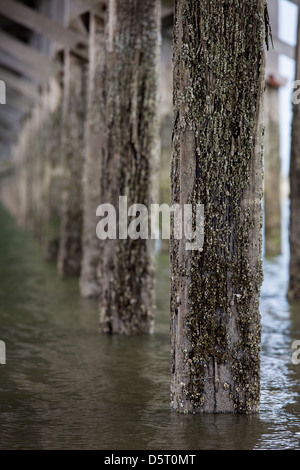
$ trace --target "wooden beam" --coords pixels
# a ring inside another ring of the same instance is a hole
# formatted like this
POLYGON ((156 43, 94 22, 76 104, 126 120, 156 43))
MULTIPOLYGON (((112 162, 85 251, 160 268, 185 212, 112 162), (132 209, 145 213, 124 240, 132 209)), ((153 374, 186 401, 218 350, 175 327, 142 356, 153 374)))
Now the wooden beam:
POLYGON ((48 79, 42 70, 34 69, 30 67, 25 63, 19 60, 0 50, 0 64, 13 71, 23 75, 33 80, 39 84, 45 83, 48 79))
POLYGON ((6 116, 16 121, 28 111, 28 107, 24 108, 20 105, 20 101, 18 100, 15 101, 9 97, 9 103, 5 105, 1 106, 0 113, 1 116, 6 116))
POLYGON ((7 109, 11 107, 12 108, 16 111, 19 111, 23 113, 26 113, 32 109, 33 105, 33 103, 31 102, 18 92, 11 90, 8 86, 7 89, 7 98, 5 108, 7 109))
POLYGON ((29 67, 36 70, 40 70, 44 77, 49 79, 50 77, 55 75, 59 73, 60 69, 57 63, 46 57, 34 49, 11 36, 5 33, 0 31, 0 49, 15 58, 24 63, 29 67))
POLYGON ((5 82, 6 86, 17 91, 29 99, 34 102, 38 102, 40 98, 38 91, 36 86, 31 83, 23 78, 21 78, 15 74, 8 71, 4 69, 0 65, 0 79, 5 82))
POLYGON ((3 105, 1 106, 0 111, 0 115, 2 116, 6 116, 10 118, 15 121, 19 119, 21 115, 25 114, 24 113, 24 109, 20 108, 21 107, 18 108, 9 103, 5 105, 3 105))
POLYGON ((103 5, 105 9, 107 6, 107 0, 71 0, 71 4, 78 9, 77 10, 79 15, 88 11, 91 11, 95 13, 100 17, 104 15, 103 5))
POLYGON ((83 34, 76 32, 64 27, 60 24, 41 14, 35 10, 13 0, 0 0, 0 14, 18 23, 23 25, 32 30, 43 35, 67 48, 74 50, 77 54, 82 55, 86 60, 88 56, 87 47, 88 49, 88 40, 83 34))

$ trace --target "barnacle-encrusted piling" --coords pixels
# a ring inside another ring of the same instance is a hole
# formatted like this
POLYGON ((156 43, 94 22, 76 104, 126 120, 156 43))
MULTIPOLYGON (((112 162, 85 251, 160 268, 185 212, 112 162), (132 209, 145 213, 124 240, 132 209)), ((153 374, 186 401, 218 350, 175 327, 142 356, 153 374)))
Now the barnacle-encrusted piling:
POLYGON ((171 325, 173 358, 171 396, 173 409, 187 413, 257 412, 259 408, 260 390, 260 346, 261 328, 259 306, 260 289, 262 281, 261 240, 262 216, 262 123, 265 56, 264 58, 264 42, 269 30, 265 0, 243 0, 217 1, 175 0, 174 56, 174 116, 173 153, 171 173, 172 191, 172 203, 189 204, 204 204, 204 251, 185 251, 185 240, 171 240, 171 325))
POLYGON ((58 269, 61 276, 79 276, 81 268, 82 246, 82 176, 84 153, 83 139, 84 133, 85 100, 86 84, 86 66, 82 60, 70 53, 66 53, 65 62, 64 107, 62 137, 62 148, 64 179, 63 197, 62 206, 62 217, 60 231, 58 262, 58 269))
POLYGON ((57 109, 50 114, 44 126, 45 140, 44 138, 45 168, 43 175, 44 196, 43 200, 44 214, 42 244, 44 258, 49 261, 57 262, 59 243, 61 216, 61 211, 63 180, 61 142, 62 114, 62 107, 58 105, 57 109))
POLYGON ((85 153, 85 157, 83 169, 83 224, 82 247, 82 260, 80 280, 80 289, 82 297, 91 297, 98 298, 100 288, 98 274, 98 268, 100 253, 100 242, 96 235, 96 209, 101 202, 100 193, 100 189, 102 176, 100 171, 104 140, 105 126, 105 87, 106 75, 104 20, 91 13, 90 18, 90 33, 88 81, 87 112, 85 124, 85 134, 84 139, 85 153))
POLYGON ((279 133, 279 93, 278 88, 267 83, 265 93, 265 101, 264 124, 265 128, 264 141, 264 172, 265 176, 264 187, 264 212, 265 252, 266 256, 278 256, 281 252, 281 196, 280 192, 281 180, 280 138, 279 133))
MULTIPOLYGON (((110 203, 118 210, 120 196, 128 196, 128 207, 135 203, 144 204, 150 210, 151 203, 155 201, 154 189, 157 185, 157 169, 159 153, 158 110, 158 77, 160 34, 160 0, 145 0, 141 2, 134 0, 114 0, 109 2, 108 23, 106 89, 106 132, 103 157, 101 167, 101 203, 110 203)), ((101 248, 99 272, 101 277, 100 290, 100 332, 105 333, 131 334, 148 333, 152 330, 154 306, 154 279, 153 240, 127 238, 101 241, 101 248)))

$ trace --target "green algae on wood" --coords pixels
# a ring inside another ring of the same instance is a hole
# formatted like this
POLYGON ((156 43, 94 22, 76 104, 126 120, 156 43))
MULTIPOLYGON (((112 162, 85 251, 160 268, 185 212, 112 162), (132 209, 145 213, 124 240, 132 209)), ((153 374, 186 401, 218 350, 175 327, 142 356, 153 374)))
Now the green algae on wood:
POLYGON ((172 203, 204 203, 205 218, 203 251, 186 252, 181 241, 171 240, 171 313, 173 364, 172 371, 172 406, 180 412, 258 412, 260 390, 260 330, 259 295, 262 278, 261 247, 262 149, 262 106, 264 71, 264 44, 266 33, 265 1, 194 2, 177 0, 175 9, 174 70, 174 119, 172 176, 172 203))

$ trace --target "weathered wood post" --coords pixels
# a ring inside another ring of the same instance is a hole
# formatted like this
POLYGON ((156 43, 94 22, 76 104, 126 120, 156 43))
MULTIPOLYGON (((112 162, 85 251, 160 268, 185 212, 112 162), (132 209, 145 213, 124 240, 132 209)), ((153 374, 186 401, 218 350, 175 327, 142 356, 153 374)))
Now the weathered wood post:
MULTIPOLYGON (((155 202, 154 189, 157 178, 156 169, 159 155, 158 136, 158 81, 160 30, 160 0, 146 0, 142 2, 117 0, 109 1, 108 22, 106 108, 106 130, 104 155, 101 168, 101 203, 111 203, 118 214, 119 196, 127 196, 128 207, 135 203, 144 204, 150 212, 150 203, 155 202)), ((100 270, 101 274, 100 309, 100 332, 105 333, 133 334, 148 333, 152 330, 154 306, 154 240, 140 238, 135 240, 117 233, 122 239, 101 240, 100 270)))
POLYGON ((100 242, 96 235, 96 210, 101 201, 100 199, 101 173, 100 171, 103 149, 106 119, 105 116, 105 74, 106 67, 105 56, 105 44, 104 21, 96 15, 91 13, 90 16, 90 34, 88 83, 87 112, 84 143, 85 147, 85 158, 83 170, 83 228, 82 251, 82 265, 80 281, 80 289, 83 297, 99 297, 99 288, 98 269, 100 253, 100 242))
MULTIPOLYGON (((299 88, 299 84, 296 83, 296 88, 294 95, 292 129, 291 151, 290 170, 290 255, 289 276, 288 299, 300 299, 300 111, 299 88)), ((295 79, 300 81, 300 10, 299 8, 296 54, 296 70, 295 79)))
POLYGON ((63 176, 61 144, 62 142, 61 136, 62 122, 62 107, 58 105, 57 109, 50 112, 46 125, 47 139, 45 143, 45 155, 44 190, 44 221, 42 245, 44 258, 49 261, 57 261, 58 255, 61 220, 61 213, 63 182, 63 176))
POLYGON ((172 366, 172 407, 177 411, 187 413, 219 413, 230 412, 249 413, 258 411, 260 396, 260 346, 261 330, 259 304, 262 270, 262 157, 264 67, 264 43, 268 26, 266 4, 265 0, 234 0, 227 2, 175 0, 174 57, 174 124, 171 180, 172 186, 172 204, 204 204, 204 251, 186 251, 185 240, 171 239, 171 326, 173 361, 172 366))

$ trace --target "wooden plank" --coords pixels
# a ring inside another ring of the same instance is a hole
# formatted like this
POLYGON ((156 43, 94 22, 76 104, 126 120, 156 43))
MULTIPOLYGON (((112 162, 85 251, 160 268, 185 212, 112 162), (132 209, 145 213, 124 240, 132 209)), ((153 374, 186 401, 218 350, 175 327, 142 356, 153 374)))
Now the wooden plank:
POLYGON ((74 50, 85 58, 88 56, 87 50, 88 46, 88 41, 85 35, 71 30, 52 20, 44 15, 41 14, 35 10, 13 0, 6 1, 0 0, 0 14, 18 23, 23 25, 32 30, 43 35, 67 48, 74 50))
POLYGON ((32 68, 36 70, 40 70, 43 75, 48 78, 55 75, 59 73, 60 69, 57 63, 46 57, 34 49, 11 36, 1 31, 0 32, 0 49, 10 55, 22 62, 24 62, 27 66, 32 68))
POLYGON ((100 17, 104 15, 103 5, 105 9, 107 6, 107 0, 71 0, 71 2, 72 6, 76 7, 78 14, 82 14, 88 11, 91 11, 95 13, 100 17))
POLYGON ((15 103, 10 102, 9 104, 1 106, 0 113, 0 115, 15 122, 19 120, 21 116, 22 116, 29 110, 27 107, 27 110, 23 108, 19 105, 19 107, 15 107, 15 103))
POLYGON ((295 46, 292 46, 286 43, 275 37, 273 38, 274 50, 274 51, 278 53, 278 54, 282 54, 287 56, 293 59, 295 59, 295 46))
POLYGON ((21 78, 15 74, 10 72, 6 70, 0 66, 0 79, 5 82, 6 86, 19 92, 34 102, 38 102, 40 98, 38 91, 36 86, 31 83, 23 78, 21 78))
POLYGON ((71 48, 77 47, 77 45, 81 43, 87 47, 88 47, 88 43, 87 39, 84 35, 64 27, 59 23, 52 20, 44 15, 41 14, 35 10, 13 0, 5 1, 1 0, 0 3, 0 13, 5 16, 41 34, 45 35, 49 38, 61 43, 63 46, 71 48))
POLYGON ((32 109, 33 103, 25 97, 18 92, 11 90, 8 86, 7 89, 7 97, 6 102, 5 109, 13 108, 13 110, 17 111, 26 112, 30 111, 32 109))

